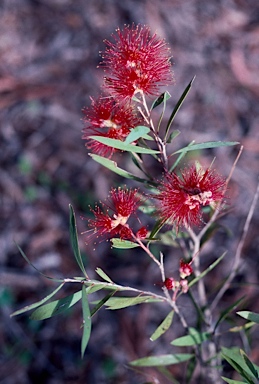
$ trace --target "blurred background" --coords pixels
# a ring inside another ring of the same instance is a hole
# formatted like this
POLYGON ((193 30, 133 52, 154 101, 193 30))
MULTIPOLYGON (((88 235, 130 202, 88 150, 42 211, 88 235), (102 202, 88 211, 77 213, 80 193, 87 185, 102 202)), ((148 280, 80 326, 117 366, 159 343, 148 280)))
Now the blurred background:
MULTIPOLYGON (((174 143, 177 149, 191 141, 225 140, 238 141, 244 145, 244 150, 233 176, 228 194, 231 211, 221 220, 224 227, 217 236, 203 251, 204 268, 225 250, 229 250, 224 261, 207 283, 208 290, 228 274, 249 208, 255 192, 258 178, 259 142, 259 120, 258 107, 259 85, 259 0, 219 0, 215 1, 195 0, 162 0, 2 0, 0 4, 0 231, 0 382, 6 384, 116 383, 120 384, 152 382, 167 383, 166 379, 153 369, 134 371, 126 364, 131 360, 152 354, 174 353, 168 343, 182 332, 175 326, 156 343, 150 342, 149 337, 168 312, 162 305, 142 306, 111 312, 102 309, 93 319, 93 331, 85 358, 80 359, 80 343, 82 318, 80 305, 75 306, 68 314, 40 322, 30 320, 28 314, 10 319, 10 313, 44 297, 55 288, 56 284, 39 275, 20 255, 14 241, 18 243, 35 266, 47 275, 54 277, 81 276, 73 257, 69 243, 69 203, 73 205, 77 217, 79 234, 86 230, 86 222, 79 217, 89 215, 88 205, 106 197, 110 188, 125 182, 90 159, 82 139, 82 108, 90 104, 89 97, 99 95, 103 72, 96 68, 100 61, 99 52, 105 49, 103 40, 109 38, 116 28, 133 22, 147 25, 171 45, 176 83, 168 89, 172 96, 166 113, 165 121, 188 82, 196 75, 193 87, 175 121, 174 128, 182 131, 174 143)), ((79 235, 80 246, 90 277, 96 277, 94 270, 98 266, 105 270, 115 281, 151 290, 159 280, 159 273, 142 252, 111 251, 110 245, 104 242, 94 250, 92 244, 86 245, 84 235, 79 235)), ((258 312, 258 256, 259 239, 258 234, 259 216, 257 207, 244 247, 241 270, 222 304, 222 310, 243 294, 247 295, 246 308, 258 312)), ((239 148, 229 147, 194 154, 202 164, 208 165, 216 157, 214 165, 224 177, 228 175, 239 148)), ((248 347, 251 358, 258 364, 259 352, 258 346, 259 336, 254 331, 248 347)), ((175 261, 168 261, 168 272, 174 274, 181 252, 167 247, 163 250, 175 261)), ((77 288, 71 284, 65 287, 59 297, 75 292, 77 288)), ((177 378, 182 377, 178 366, 171 371, 177 378)), ((188 316, 188 304, 184 300, 181 304, 188 316)))

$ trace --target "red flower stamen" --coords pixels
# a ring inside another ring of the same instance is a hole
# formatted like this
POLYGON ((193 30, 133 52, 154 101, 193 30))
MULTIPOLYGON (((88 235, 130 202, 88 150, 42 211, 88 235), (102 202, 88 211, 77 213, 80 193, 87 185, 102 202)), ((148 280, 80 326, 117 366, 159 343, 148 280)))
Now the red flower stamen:
POLYGON ((184 169, 181 173, 181 177, 179 177, 174 173, 167 173, 161 183, 163 185, 159 188, 160 194, 153 196, 160 201, 160 206, 158 210, 159 217, 166 222, 176 225, 177 228, 182 225, 186 226, 197 225, 202 221, 202 212, 201 208, 204 206, 210 205, 215 209, 217 202, 221 201, 224 195, 226 183, 224 179, 214 171, 210 169, 204 171, 201 169, 197 170, 194 166, 184 169))
POLYGON ((121 99, 131 98, 139 92, 146 94, 155 95, 159 94, 159 87, 162 85, 168 85, 173 79, 173 75, 171 70, 170 55, 170 51, 167 44, 155 34, 151 35, 150 29, 144 25, 144 27, 132 25, 133 26, 126 26, 123 30, 117 29, 117 34, 112 35, 116 43, 105 40, 107 47, 103 55, 104 65, 106 69, 110 74, 105 77, 105 86, 111 94, 121 99))
POLYGON ((101 202, 103 209, 98 206, 95 207, 92 211, 94 215, 94 219, 89 219, 88 222, 89 228, 93 229, 97 237, 101 236, 105 236, 109 238, 118 237, 122 239, 132 239, 134 236, 132 230, 128 224, 128 219, 134 214, 135 214, 139 206, 141 197, 140 196, 137 189, 130 190, 118 188, 118 189, 112 188, 110 194, 110 201, 105 204, 101 202))
POLYGON ((86 147, 90 149, 94 153, 103 156, 111 157, 116 150, 112 147, 106 145, 88 137, 95 135, 124 141, 130 132, 130 129, 136 127, 142 121, 136 114, 132 106, 125 102, 119 104, 111 97, 100 97, 95 100, 91 97, 91 107, 85 108, 83 111, 85 115, 84 120, 86 126, 83 130, 83 134, 82 138, 87 140, 86 147))

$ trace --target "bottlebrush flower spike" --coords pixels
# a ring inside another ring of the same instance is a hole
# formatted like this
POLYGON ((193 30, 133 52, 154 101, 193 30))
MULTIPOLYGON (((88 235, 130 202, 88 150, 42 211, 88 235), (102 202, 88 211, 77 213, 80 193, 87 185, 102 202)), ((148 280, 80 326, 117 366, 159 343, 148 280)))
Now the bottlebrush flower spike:
POLYGON ((176 225, 177 228, 182 225, 187 227, 191 225, 197 225, 202 222, 202 212, 201 208, 204 206, 210 205, 214 208, 216 207, 216 203, 223 199, 226 183, 222 177, 213 170, 209 168, 205 170, 200 169, 198 170, 193 166, 185 169, 181 172, 181 177, 179 177, 174 173, 167 173, 161 183, 161 187, 159 187, 160 193, 154 197, 159 200, 160 204, 158 211, 159 217, 166 222, 176 225))
POLYGON ((96 99, 91 98, 91 107, 86 108, 82 111, 85 115, 84 120, 86 126, 83 130, 83 134, 82 138, 87 140, 86 147, 90 149, 94 153, 103 156, 112 157, 110 156, 117 150, 88 137, 95 135, 124 141, 127 136, 130 132, 130 128, 134 128, 142 122, 142 119, 137 116, 132 106, 125 102, 119 104, 111 97, 100 97, 96 99))
POLYGON ((140 204, 141 197, 140 197, 137 189, 130 190, 118 188, 118 189, 113 188, 110 193, 109 200, 105 204, 101 202, 102 208, 96 205, 92 211, 94 215, 94 219, 89 219, 88 222, 89 228, 94 230, 95 237, 104 236, 111 238, 118 237, 122 239, 126 239, 130 240, 134 237, 132 229, 128 226, 128 219, 135 214, 140 204))
POLYGON ((112 35, 116 43, 105 40, 107 47, 103 55, 103 62, 105 69, 109 74, 105 78, 105 86, 111 94, 121 99, 131 98, 139 92, 151 95, 158 95, 160 86, 167 85, 173 81, 173 74, 171 69, 170 56, 170 51, 168 46, 164 40, 159 38, 156 34, 151 35, 150 29, 146 26, 142 27, 133 25, 127 26, 122 30, 116 29, 117 34, 112 35))

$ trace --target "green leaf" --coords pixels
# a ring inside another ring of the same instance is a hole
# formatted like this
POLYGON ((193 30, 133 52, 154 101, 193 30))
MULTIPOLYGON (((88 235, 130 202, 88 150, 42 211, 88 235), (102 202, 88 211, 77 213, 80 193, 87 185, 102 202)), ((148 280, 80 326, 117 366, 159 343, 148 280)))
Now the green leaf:
POLYGON ((130 365, 135 366, 143 366, 147 367, 156 366, 163 366, 176 364, 181 363, 187 361, 193 357, 195 355, 191 354, 170 354, 166 355, 154 356, 146 357, 130 362, 130 365))
POLYGON ((63 282, 50 294, 41 300, 37 302, 22 308, 22 309, 16 311, 11 314, 10 317, 12 317, 23 313, 36 308, 42 305, 43 304, 51 298, 62 288, 65 283, 66 282, 63 282))
POLYGON ((120 140, 108 138, 100 136, 89 136, 90 139, 95 140, 101 143, 114 148, 124 151, 146 154, 157 154, 160 152, 155 150, 154 150, 137 146, 123 142, 120 140))
POLYGON ((49 318, 58 315, 74 305, 81 299, 82 295, 82 291, 81 290, 73 294, 59 300, 56 300, 42 306, 35 310, 30 317, 31 319, 36 320, 41 320, 49 318))
POLYGON ((115 248, 120 249, 129 249, 137 247, 139 247, 139 245, 138 244, 127 240, 123 240, 118 238, 114 238, 110 240, 112 242, 112 246, 115 248))
POLYGON ((75 258, 79 267, 83 273, 86 278, 88 278, 82 259, 80 250, 79 248, 77 230, 76 221, 74 211, 72 206, 71 204, 69 205, 70 211, 70 239, 75 258))
POLYGON ((116 310, 143 303, 158 302, 162 301, 161 300, 153 297, 154 296, 139 296, 135 297, 118 297, 109 299, 106 304, 109 308, 108 309, 112 310, 116 310))
POLYGON ((240 381, 229 379, 225 377, 221 376, 221 378, 229 384, 246 384, 246 382, 240 381))
POLYGON ((165 224, 165 220, 163 219, 159 220, 155 223, 155 224, 149 236, 151 238, 149 239, 153 239, 162 228, 165 224))
POLYGON ((200 150, 205 149, 214 148, 226 146, 231 146, 239 144, 239 142, 227 142, 219 141, 215 142, 211 141, 211 142, 200 143, 198 144, 194 144, 190 146, 187 146, 178 150, 173 153, 174 154, 196 150, 200 150))
POLYGON ((197 365, 197 360, 195 356, 194 358, 190 359, 190 360, 187 365, 186 372, 186 382, 187 384, 191 383, 191 381, 197 365))
POLYGON ((246 311, 240 311, 236 313, 238 314, 238 315, 242 317, 255 323, 259 324, 259 314, 254 312, 246 311))
POLYGON ((126 138, 125 141, 126 144, 129 144, 138 140, 139 139, 144 137, 144 139, 149 132, 150 132, 150 128, 149 128, 145 126, 138 126, 130 130, 130 132, 126 138))
POLYGON ((83 332, 81 344, 81 357, 83 358, 90 336, 91 332, 91 316, 87 295, 87 290, 84 284, 82 287, 82 294, 81 292, 82 297, 82 301, 83 321, 83 332))
POLYGON ((174 312, 173 310, 169 312, 169 313, 166 317, 162 322, 151 336, 150 339, 151 341, 155 341, 157 339, 169 329, 172 323, 173 319, 174 312))
POLYGON ((171 143, 181 132, 178 130, 174 130, 169 136, 167 140, 167 143, 171 143))
POLYGON ((161 104, 166 102, 171 96, 169 92, 167 91, 165 91, 165 92, 161 94, 161 95, 156 98, 151 107, 151 111, 161 104))
POLYGON ((250 371, 240 353, 239 349, 235 347, 231 348, 226 348, 222 347, 222 350, 221 354, 224 359, 247 381, 247 383, 250 384, 254 384, 254 381, 251 376, 251 371, 250 371))
POLYGON ((113 282, 110 278, 102 269, 98 267, 98 269, 97 267, 95 271, 97 272, 96 273, 106 281, 110 283, 114 283, 113 282))
MULTIPOLYGON (((171 167, 169 171, 170 172, 171 172, 177 167, 180 162, 184 157, 187 154, 188 150, 184 150, 186 151, 182 151, 174 163, 171 167)), ((192 141, 192 142, 188 144, 187 148, 190 148, 193 144, 194 146, 194 141, 192 141)))
POLYGON ((97 303, 95 307, 91 310, 91 317, 94 316, 95 312, 96 314, 102 306, 117 292, 115 291, 113 291, 108 294, 101 300, 97 303))
POLYGON ((218 320, 215 325, 214 329, 214 333, 217 327, 228 315, 234 309, 244 300, 245 296, 242 297, 233 303, 222 312, 218 320))
POLYGON ((50 280, 57 282, 63 282, 63 279, 58 279, 50 277, 46 275, 36 268, 31 262, 20 247, 16 242, 15 243, 21 254, 28 264, 32 266, 39 274, 50 280))
POLYGON ((245 352, 241 349, 240 348, 240 353, 244 360, 246 365, 254 377, 258 380, 259 378, 258 371, 256 365, 252 363, 252 362, 248 357, 245 352))
POLYGON ((168 135, 169 131, 174 119, 182 104, 189 92, 191 88, 193 82, 195 78, 195 75, 187 86, 176 104, 176 105, 173 111, 172 112, 167 124, 166 131, 165 140, 164 140, 166 143, 168 135))
POLYGON ((89 154, 90 157, 95 161, 100 164, 109 169, 113 172, 123 177, 129 179, 131 179, 144 183, 148 182, 146 180, 138 177, 118 167, 116 162, 101 156, 93 154, 89 154))
POLYGON ((199 333, 196 329, 192 328, 189 328, 189 335, 184 336, 176 339, 171 342, 172 345, 181 347, 198 345, 205 341, 209 340, 211 337, 211 333, 207 332, 199 333))
POLYGON ((205 276, 212 270, 217 266, 224 257, 226 253, 225 251, 217 260, 213 263, 204 271, 198 276, 193 279, 189 284, 189 288, 190 288, 195 284, 202 278, 205 276))

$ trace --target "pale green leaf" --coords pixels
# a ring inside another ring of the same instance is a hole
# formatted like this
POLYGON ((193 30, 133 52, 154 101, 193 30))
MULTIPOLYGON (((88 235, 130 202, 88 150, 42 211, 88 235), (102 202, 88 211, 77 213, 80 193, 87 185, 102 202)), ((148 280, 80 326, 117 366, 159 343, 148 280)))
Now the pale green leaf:
POLYGON ((227 142, 219 141, 215 142, 211 141, 211 142, 200 143, 191 145, 192 146, 187 146, 176 151, 172 154, 176 154, 184 152, 184 153, 189 151, 207 149, 220 147, 227 146, 231 146, 239 144, 239 142, 227 142))
POLYGON ((177 346, 183 347, 188 346, 192 346, 201 344, 201 343, 210 339, 211 335, 209 332, 199 332, 195 329, 193 328, 189 328, 189 335, 183 336, 176 339, 171 342, 172 345, 177 346))
POLYGON ((129 144, 136 141, 141 138, 145 137, 150 131, 150 128, 149 128, 145 126, 138 126, 136 127, 131 129, 130 132, 126 138, 125 141, 126 144, 129 144))
POLYGON ((79 267, 83 273, 86 278, 88 278, 82 259, 81 254, 79 247, 78 240, 77 229, 75 215, 72 205, 69 205, 70 211, 70 239, 75 258, 79 267))
POLYGON ((91 315, 89 305, 88 303, 87 290, 84 284, 82 287, 82 302, 83 322, 83 333, 81 343, 81 357, 83 358, 90 336, 91 332, 91 315))
POLYGON ((146 180, 138 177, 129 172, 118 167, 116 162, 101 156, 94 154, 89 154, 89 155, 93 160, 102 165, 113 172, 123 177, 128 179, 132 179, 143 183, 146 183, 146 180))
POLYGON ((65 283, 63 282, 50 294, 41 300, 37 302, 22 308, 22 309, 16 311, 9 316, 12 317, 23 313, 36 308, 40 306, 46 302, 51 298, 62 288, 65 283))
POLYGON ((99 268, 95 268, 97 269, 95 270, 98 275, 104 279, 102 280, 104 280, 110 283, 114 283, 113 282, 110 278, 102 269, 98 267, 99 268))
POLYGON ((42 306, 35 310, 30 317, 31 319, 36 320, 41 320, 49 318, 58 315, 74 305, 81 299, 82 295, 82 291, 81 290, 73 294, 59 300, 56 300, 42 306))
POLYGON ((118 297, 109 299, 106 304, 109 308, 107 309, 116 310, 143 303, 157 302, 161 301, 160 299, 152 297, 153 296, 139 296, 135 297, 118 297))
POLYGON ((177 364, 187 361, 193 357, 195 355, 191 354, 170 354, 166 355, 154 356, 146 357, 130 362, 130 365, 137 366, 143 366, 147 367, 154 366, 163 366, 177 364))
POLYGON ((101 136, 89 136, 90 139, 95 140, 101 143, 114 148, 124 151, 146 154, 157 154, 160 152, 155 150, 154 150, 137 146, 120 141, 122 140, 113 139, 101 136))
POLYGON ((174 312, 173 310, 169 312, 169 313, 159 326, 157 328, 153 334, 151 335, 150 339, 151 341, 155 341, 157 339, 169 329, 172 323, 173 319, 174 312))
POLYGON ((254 312, 246 311, 240 311, 236 313, 238 314, 238 315, 242 317, 255 323, 259 324, 259 314, 254 312))
POLYGON ((229 384, 246 384, 246 382, 235 380, 229 379, 225 377, 222 376, 222 379, 229 384))
POLYGON ((112 242, 112 246, 115 248, 120 249, 129 249, 139 247, 139 244, 126 240, 121 239, 117 238, 114 238, 110 240, 112 242))
POLYGON ((251 372, 241 355, 240 352, 239 348, 235 347, 231 348, 226 348, 222 347, 222 350, 221 354, 224 359, 247 381, 247 383, 250 384, 254 384, 254 381, 251 376, 251 372))
POLYGON ((217 260, 213 263, 204 271, 198 276, 193 279, 189 284, 189 288, 190 288, 195 284, 202 278, 205 276, 217 266, 224 257, 226 253, 225 251, 217 260))
POLYGON ((183 102, 187 96, 191 88, 193 82, 195 78, 195 75, 187 86, 176 104, 176 105, 172 112, 170 117, 169 118, 166 129, 165 141, 167 141, 167 137, 171 126, 175 117, 181 106, 183 102))

